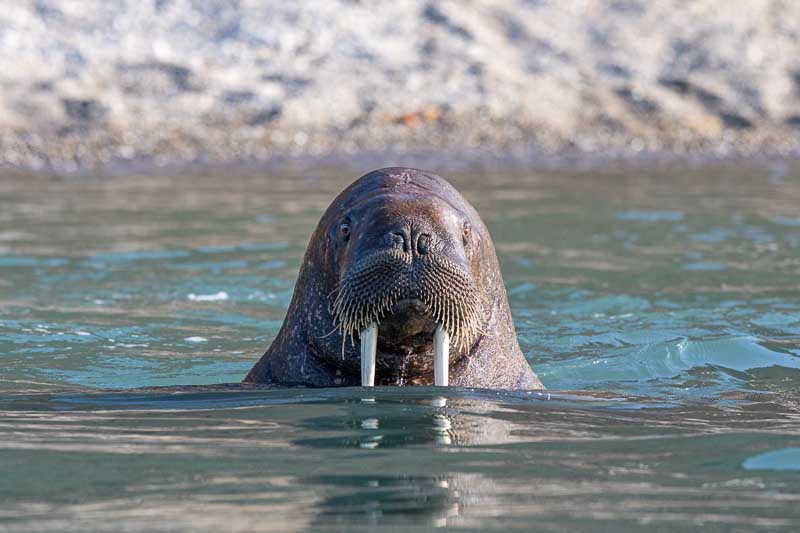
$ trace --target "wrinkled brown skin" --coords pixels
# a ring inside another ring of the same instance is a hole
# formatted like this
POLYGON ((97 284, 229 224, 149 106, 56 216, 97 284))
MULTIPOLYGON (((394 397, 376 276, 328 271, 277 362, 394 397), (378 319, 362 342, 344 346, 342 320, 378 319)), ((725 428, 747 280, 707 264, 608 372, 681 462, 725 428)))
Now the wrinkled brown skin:
MULTIPOLYGON (((479 299, 485 319, 483 331, 468 350, 451 352, 450 386, 501 389, 540 389, 544 388, 524 357, 518 344, 494 247, 488 232, 475 209, 447 182, 438 176, 410 168, 385 168, 370 173, 358 179, 341 193, 326 210, 309 242, 290 306, 280 331, 266 352, 245 378, 245 383, 268 383, 322 387, 360 385, 360 350, 358 338, 352 345, 348 338, 342 356, 342 337, 335 329, 330 308, 330 296, 338 284, 341 266, 338 258, 336 232, 344 216, 361 208, 371 199, 383 195, 388 199, 400 197, 405 200, 393 202, 390 207, 410 217, 429 216, 430 205, 447 205, 470 222, 474 239, 470 268, 479 291, 479 299), (427 210, 415 208, 415 198, 429 206, 427 210)), ((433 385, 433 371, 397 382, 395 369, 383 367, 379 352, 376 385, 406 384, 433 385)), ((432 347, 426 358, 432 362, 432 347)))

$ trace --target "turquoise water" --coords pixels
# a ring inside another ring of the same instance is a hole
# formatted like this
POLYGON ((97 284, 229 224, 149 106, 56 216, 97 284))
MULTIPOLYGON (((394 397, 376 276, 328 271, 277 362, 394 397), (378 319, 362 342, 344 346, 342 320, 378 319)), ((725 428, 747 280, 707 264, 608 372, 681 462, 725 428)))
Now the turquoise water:
POLYGON ((241 390, 231 387, 165 387, 239 382, 281 326, 305 244, 325 206, 358 172, 324 169, 258 174, 67 179, 9 178, 0 183, 0 531, 172 530, 425 530, 443 525, 477 531, 539 528, 549 530, 797 530, 800 513, 800 166, 732 164, 445 174, 478 208, 493 233, 521 345, 549 393, 424 388, 241 390))

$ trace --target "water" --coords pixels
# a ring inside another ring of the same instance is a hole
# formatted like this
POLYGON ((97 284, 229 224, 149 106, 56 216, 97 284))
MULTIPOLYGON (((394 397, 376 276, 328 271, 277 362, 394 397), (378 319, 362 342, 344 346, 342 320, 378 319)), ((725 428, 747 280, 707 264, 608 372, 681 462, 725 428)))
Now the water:
POLYGON ((214 387, 152 388, 239 381, 275 335, 283 317, 306 242, 323 209, 355 173, 328 169, 271 175, 156 177, 69 180, 5 179, 0 190, 0 530, 335 530, 418 529, 451 526, 478 531, 539 528, 549 530, 796 530, 800 521, 800 166, 727 164, 718 166, 468 173, 448 175, 482 214, 494 236, 521 344, 549 393, 419 389, 240 390, 214 387))

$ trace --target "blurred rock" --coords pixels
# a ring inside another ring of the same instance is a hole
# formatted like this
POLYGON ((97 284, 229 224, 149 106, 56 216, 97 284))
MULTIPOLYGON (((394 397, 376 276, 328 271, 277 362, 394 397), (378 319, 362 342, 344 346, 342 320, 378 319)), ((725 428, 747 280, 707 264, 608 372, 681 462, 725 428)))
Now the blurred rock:
POLYGON ((128 161, 150 161, 155 163, 232 162, 365 151, 468 150, 628 155, 655 153, 732 155, 797 154, 800 146, 800 4, 791 0, 747 2, 661 0, 585 0, 566 2, 539 0, 428 1, 348 0, 304 1, 220 0, 16 0, 0 9, 0 165, 34 169, 71 170, 128 161))

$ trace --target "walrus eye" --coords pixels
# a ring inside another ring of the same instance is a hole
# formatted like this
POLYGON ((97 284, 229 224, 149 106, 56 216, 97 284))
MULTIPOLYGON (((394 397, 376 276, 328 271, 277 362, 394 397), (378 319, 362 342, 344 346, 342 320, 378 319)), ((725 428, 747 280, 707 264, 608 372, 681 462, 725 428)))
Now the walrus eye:
POLYGON ((349 222, 342 222, 339 229, 341 237, 344 242, 348 242, 350 235, 350 226, 349 222))
POLYGON ((465 223, 463 229, 462 236, 463 234, 463 243, 465 247, 469 245, 471 238, 471 228, 469 224, 470 223, 465 223))

